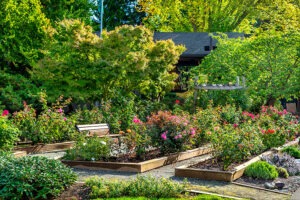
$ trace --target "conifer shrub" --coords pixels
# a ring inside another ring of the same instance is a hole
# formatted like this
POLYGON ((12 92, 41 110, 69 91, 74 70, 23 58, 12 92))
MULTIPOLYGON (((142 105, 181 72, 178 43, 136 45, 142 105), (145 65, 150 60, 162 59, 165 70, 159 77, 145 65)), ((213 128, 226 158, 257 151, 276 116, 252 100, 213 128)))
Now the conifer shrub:
POLYGON ((264 161, 260 161, 253 163, 246 168, 245 172, 244 172, 246 176, 254 178, 263 179, 274 179, 278 177, 278 173, 275 166, 272 165, 264 161))

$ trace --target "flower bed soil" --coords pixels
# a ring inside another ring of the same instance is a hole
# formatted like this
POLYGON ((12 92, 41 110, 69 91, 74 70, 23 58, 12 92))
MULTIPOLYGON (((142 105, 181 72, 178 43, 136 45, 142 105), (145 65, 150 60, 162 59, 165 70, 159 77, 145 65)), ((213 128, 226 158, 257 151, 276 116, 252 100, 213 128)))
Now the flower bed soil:
POLYGON ((281 147, 272 149, 272 150, 263 153, 250 159, 250 160, 241 164, 237 163, 233 164, 234 165, 229 166, 228 170, 226 171, 223 170, 223 164, 220 162, 216 162, 216 160, 212 157, 199 162, 200 163, 194 164, 196 165, 186 166, 186 165, 175 168, 175 176, 184 177, 196 178, 208 180, 214 180, 231 182, 241 177, 243 174, 246 167, 255 162, 261 160, 261 157, 264 156, 268 155, 274 152, 274 151, 278 151, 287 146, 297 145, 299 142, 299 137, 295 140, 287 143, 281 147))
POLYGON ((150 159, 143 161, 139 160, 133 157, 129 157, 123 156, 115 158, 110 158, 109 161, 76 161, 62 160, 63 163, 67 165, 72 167, 89 169, 100 170, 108 170, 119 171, 134 172, 141 173, 147 171, 170 164, 183 160, 202 155, 210 153, 212 150, 210 146, 201 147, 196 149, 190 150, 183 152, 177 153, 162 157, 157 157, 159 154, 155 151, 149 154, 145 159, 150 159))
POLYGON ((68 141, 70 142, 65 142, 49 144, 45 144, 27 145, 20 145, 15 147, 14 150, 17 151, 25 151, 28 153, 26 154, 35 153, 43 153, 48 152, 59 151, 69 149, 76 143, 73 141, 68 141))

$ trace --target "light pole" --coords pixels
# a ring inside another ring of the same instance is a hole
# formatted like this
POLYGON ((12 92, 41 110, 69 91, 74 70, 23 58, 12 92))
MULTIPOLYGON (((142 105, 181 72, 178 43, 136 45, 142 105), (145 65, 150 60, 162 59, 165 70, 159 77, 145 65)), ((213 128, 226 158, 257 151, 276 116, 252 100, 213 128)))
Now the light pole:
POLYGON ((100 14, 100 37, 102 37, 103 23, 103 15, 104 11, 103 4, 104 0, 98 0, 98 10, 100 14))

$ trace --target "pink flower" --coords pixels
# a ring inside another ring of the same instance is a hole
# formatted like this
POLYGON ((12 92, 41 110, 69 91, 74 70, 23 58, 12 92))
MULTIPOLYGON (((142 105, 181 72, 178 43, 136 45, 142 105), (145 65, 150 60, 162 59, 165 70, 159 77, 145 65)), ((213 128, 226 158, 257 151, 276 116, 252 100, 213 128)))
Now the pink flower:
POLYGON ((161 138, 164 140, 168 139, 167 138, 166 132, 165 131, 162 135, 161 133, 161 138))
POLYGON ((141 122, 140 118, 139 120, 136 116, 134 116, 133 121, 135 124, 140 124, 141 122))
POLYGON ((176 99, 175 102, 175 104, 180 104, 180 100, 176 99))
POLYGON ((178 139, 178 135, 177 134, 174 138, 176 141, 178 139))
POLYGON ((65 116, 63 120, 66 121, 67 119, 65 116))
POLYGON ((210 131, 208 131, 207 134, 210 135, 213 133, 210 131))
POLYGON ((2 116, 6 116, 10 113, 9 112, 8 110, 4 110, 2 113, 2 116))
POLYGON ((64 112, 63 111, 62 108, 59 108, 58 111, 60 113, 64 112))
POLYGON ((191 128, 191 132, 190 133, 191 135, 195 135, 196 132, 194 128, 191 128))
POLYGON ((178 138, 182 138, 182 135, 180 134, 179 133, 178 138))
POLYGON ((233 123, 233 127, 236 128, 238 127, 238 124, 235 123, 234 125, 233 123))

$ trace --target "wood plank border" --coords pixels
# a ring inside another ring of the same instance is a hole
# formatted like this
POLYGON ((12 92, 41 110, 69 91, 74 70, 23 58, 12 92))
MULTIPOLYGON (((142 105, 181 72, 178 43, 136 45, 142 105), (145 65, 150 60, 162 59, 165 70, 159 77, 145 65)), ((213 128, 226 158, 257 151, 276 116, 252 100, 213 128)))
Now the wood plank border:
POLYGON ((14 151, 13 154, 14 157, 18 158, 23 157, 27 155, 27 152, 25 151, 14 151))
MULTIPOLYGON (((283 149, 283 147, 297 145, 299 142, 299 138, 297 138, 293 141, 289 142, 285 144, 281 147, 275 148, 271 150, 265 152, 240 165, 235 167, 232 171, 218 171, 214 170, 202 169, 188 168, 190 167, 186 165, 180 166, 175 168, 175 176, 181 177, 200 178, 198 179, 213 180, 224 181, 231 182, 241 177, 243 174, 246 167, 255 162, 261 160, 261 157, 265 156, 283 149)), ((207 160, 212 158, 212 157, 201 160, 203 161, 207 160)))
POLYGON ((150 160, 137 163, 114 162, 94 161, 95 162, 89 161, 74 161, 62 160, 62 164, 63 163, 69 166, 77 168, 81 168, 97 170, 106 170, 121 171, 141 173, 144 172, 157 168, 177 162, 183 160, 210 153, 213 149, 209 146, 205 146, 207 147, 202 147, 195 149, 163 157, 150 160))
MULTIPOLYGON (((262 156, 264 156, 268 155, 272 153, 272 151, 268 151, 261 154, 242 164, 237 166, 231 171, 222 171, 205 169, 188 168, 190 167, 186 165, 180 166, 175 168, 175 176, 181 177, 200 178, 198 179, 213 180, 231 182, 239 178, 243 175, 245 168, 251 164, 261 159, 262 156)), ((204 161, 213 158, 212 155, 210 158, 206 158, 204 161)))
POLYGON ((74 141, 70 141, 68 142, 57 143, 51 144, 41 144, 26 146, 23 147, 19 146, 18 148, 18 146, 13 149, 16 151, 26 151, 28 154, 33 153, 40 153, 51 152, 64 150, 69 149, 74 146, 75 142, 74 141))

